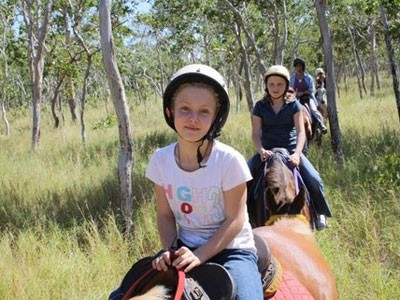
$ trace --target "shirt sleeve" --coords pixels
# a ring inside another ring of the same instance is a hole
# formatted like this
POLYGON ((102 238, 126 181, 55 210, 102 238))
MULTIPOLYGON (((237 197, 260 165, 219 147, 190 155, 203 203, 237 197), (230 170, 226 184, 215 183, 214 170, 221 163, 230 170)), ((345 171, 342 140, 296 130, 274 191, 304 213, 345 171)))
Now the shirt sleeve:
POLYGON ((294 106, 293 110, 294 108, 294 113, 297 113, 301 111, 302 109, 302 105, 299 101, 299 100, 296 99, 294 102, 294 106))
POLYGON ((252 113, 253 115, 261 118, 262 116, 260 107, 261 105, 260 106, 260 101, 256 102, 256 103, 253 109, 253 113, 252 113))
POLYGON ((158 150, 154 152, 149 162, 146 172, 146 177, 150 180, 156 184, 161 185, 162 185, 162 181, 160 172, 158 171, 160 170, 159 163, 159 150, 158 150))
POLYGON ((236 151, 234 153, 226 163, 227 167, 225 169, 223 176, 224 179, 222 183, 222 189, 225 191, 229 190, 235 187, 240 184, 245 183, 253 178, 252 177, 246 161, 242 155, 236 151))

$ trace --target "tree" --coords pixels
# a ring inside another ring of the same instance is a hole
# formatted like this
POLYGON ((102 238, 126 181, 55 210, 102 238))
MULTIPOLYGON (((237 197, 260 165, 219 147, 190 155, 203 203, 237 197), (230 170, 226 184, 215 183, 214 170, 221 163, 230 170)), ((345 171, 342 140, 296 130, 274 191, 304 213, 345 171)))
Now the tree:
POLYGON ((40 137, 40 120, 42 96, 42 90, 44 66, 45 48, 45 41, 47 30, 49 25, 53 2, 49 0, 44 8, 42 1, 27 0, 22 1, 22 11, 28 37, 28 55, 32 87, 32 102, 33 120, 31 146, 32 150, 36 150, 40 137))
POLYGON ((381 14, 382 20, 384 27, 384 32, 387 51, 388 55, 388 59, 390 64, 390 68, 392 76, 393 87, 396 100, 396 103, 398 111, 399 121, 400 119, 400 97, 399 82, 398 80, 396 64, 394 56, 394 52, 392 44, 392 40, 389 32, 386 7, 383 3, 381 6, 381 14))
POLYGON ((326 16, 327 10, 326 0, 315 0, 315 4, 321 35, 323 39, 323 46, 324 62, 327 72, 327 85, 328 111, 331 133, 331 140, 333 149, 336 159, 339 163, 344 163, 344 156, 341 132, 338 119, 336 104, 334 67, 333 56, 333 50, 330 32, 326 16))
POLYGON ((128 232, 133 224, 131 219, 133 211, 132 190, 132 178, 133 156, 133 151, 134 145, 129 116, 129 110, 122 81, 116 60, 115 53, 111 22, 111 0, 101 0, 99 9, 100 25, 101 49, 103 57, 104 66, 107 74, 109 85, 114 106, 117 115, 119 128, 120 153, 118 165, 118 169, 121 197, 121 207, 126 231, 128 232))
POLYGON ((7 95, 6 88, 9 81, 8 63, 7 59, 8 59, 6 48, 7 48, 7 27, 12 16, 8 12, 6 7, 0 6, 1 24, 1 28, 3 33, 2 36, 2 41, 0 50, 0 54, 2 59, 3 67, 3 77, 1 81, 1 105, 2 117, 4 124, 5 128, 4 132, 6 136, 10 135, 10 126, 9 122, 7 118, 7 111, 6 107, 7 95))

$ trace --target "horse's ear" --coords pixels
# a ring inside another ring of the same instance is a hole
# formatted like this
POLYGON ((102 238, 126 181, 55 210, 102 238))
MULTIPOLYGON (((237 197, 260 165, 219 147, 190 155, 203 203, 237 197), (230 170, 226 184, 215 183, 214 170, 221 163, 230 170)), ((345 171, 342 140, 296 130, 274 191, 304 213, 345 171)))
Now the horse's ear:
POLYGON ((298 195, 295 198, 291 206, 291 213, 294 214, 300 214, 306 204, 307 196, 307 192, 305 188, 303 186, 299 191, 298 195))

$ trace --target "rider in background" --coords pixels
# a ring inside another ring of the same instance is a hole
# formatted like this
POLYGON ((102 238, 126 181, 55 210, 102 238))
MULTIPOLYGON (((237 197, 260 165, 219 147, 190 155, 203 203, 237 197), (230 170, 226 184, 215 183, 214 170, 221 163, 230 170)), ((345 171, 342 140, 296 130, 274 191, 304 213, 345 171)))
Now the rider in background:
POLYGON ((163 111, 166 122, 176 133, 176 141, 155 151, 149 162, 146 175, 154 184, 158 230, 163 248, 173 247, 177 249, 174 253, 175 258, 173 261, 168 250, 152 261, 153 269, 166 271, 171 266, 188 272, 201 264, 208 262, 218 263, 226 268, 234 280, 236 287, 236 300, 263 300, 263 295, 261 275, 258 270, 255 244, 246 206, 247 195, 246 184, 252 178, 245 159, 238 151, 216 139, 227 119, 230 105, 229 96, 224 79, 216 70, 206 65, 195 64, 186 66, 177 71, 165 89, 163 96, 163 111))
POLYGON ((290 154, 289 159, 292 164, 299 167, 300 173, 310 194, 310 197, 317 215, 316 228, 319 230, 327 228, 326 217, 331 217, 332 214, 324 194, 324 186, 320 175, 309 160, 303 153, 303 148, 306 141, 303 117, 301 112, 302 106, 293 94, 289 92, 289 83, 290 75, 288 70, 284 66, 278 65, 269 67, 264 78, 266 96, 255 104, 252 115, 252 140, 257 152, 255 155, 248 160, 248 165, 254 177, 262 164, 274 153, 270 150, 274 148, 284 148, 288 150, 290 154))
POLYGON ((317 101, 315 97, 315 93, 316 91, 313 77, 309 73, 305 72, 305 61, 299 58, 296 58, 293 63, 293 67, 295 68, 295 73, 292 74, 290 78, 290 85, 295 91, 297 97, 302 104, 307 103, 310 108, 313 119, 318 123, 317 127, 319 127, 324 135, 327 133, 327 128, 324 123, 323 118, 320 113, 317 109, 317 101))
POLYGON ((317 68, 315 72, 315 85, 317 90, 321 87, 326 88, 326 78, 324 70, 321 68, 317 68))

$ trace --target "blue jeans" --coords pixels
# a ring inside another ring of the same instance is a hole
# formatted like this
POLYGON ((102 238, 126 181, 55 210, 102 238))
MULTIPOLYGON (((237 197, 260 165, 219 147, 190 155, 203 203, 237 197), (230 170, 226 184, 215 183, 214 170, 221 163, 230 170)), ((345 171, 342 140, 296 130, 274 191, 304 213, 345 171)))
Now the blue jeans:
MULTIPOLYGON (((324 187, 322 179, 318 171, 314 167, 307 157, 301 153, 299 170, 302 178, 306 186, 316 213, 318 214, 322 214, 328 217, 332 217, 332 213, 324 193, 324 187)), ((259 154, 257 153, 250 158, 247 162, 253 177, 261 166, 262 162, 259 154)))
POLYGON ((314 167, 309 160, 304 154, 301 154, 300 165, 300 173, 307 188, 309 192, 311 200, 314 206, 314 208, 317 214, 322 214, 328 217, 332 217, 332 213, 324 193, 324 187, 322 179, 318 171, 314 167))
POLYGON ((226 249, 221 252, 208 261, 217 263, 225 267, 234 280, 236 287, 236 300, 264 300, 261 276, 258 270, 257 263, 257 255, 249 251, 237 249, 226 249))

